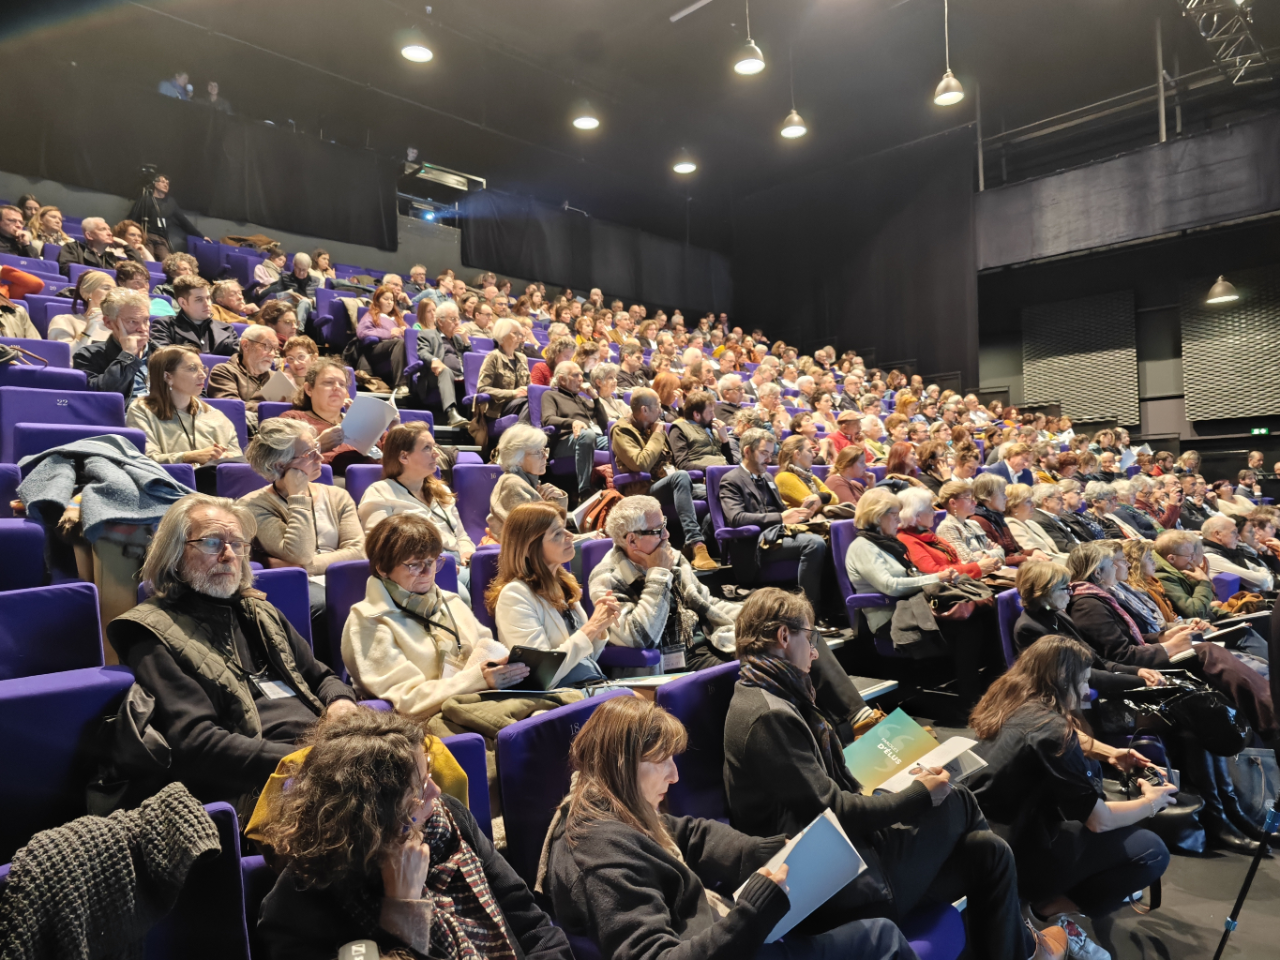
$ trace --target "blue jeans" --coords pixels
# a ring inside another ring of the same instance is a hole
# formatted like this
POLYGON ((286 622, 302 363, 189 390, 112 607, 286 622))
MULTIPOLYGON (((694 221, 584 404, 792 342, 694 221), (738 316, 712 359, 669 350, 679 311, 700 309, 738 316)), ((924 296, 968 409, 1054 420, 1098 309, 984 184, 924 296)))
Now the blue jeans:
POLYGON ((823 565, 826 561, 828 546, 826 540, 815 534, 806 533, 796 536, 783 538, 777 545, 762 553, 762 559, 767 562, 799 559, 798 584, 816 611, 821 611, 821 593, 823 565))
POLYGON ((679 520, 683 535, 683 546, 704 542, 704 537, 698 522, 693 501, 693 484, 687 471, 675 470, 651 485, 649 495, 664 505, 670 505, 675 511, 679 520))
POLYGON ((893 922, 884 918, 849 922, 824 933, 812 936, 786 935, 782 940, 762 946, 755 954, 755 960, 856 960, 919 960, 905 937, 893 922))
POLYGON ((606 437, 593 429, 582 430, 576 439, 571 433, 567 433, 558 440, 552 453, 553 458, 573 456, 575 460, 575 467, 579 496, 585 498, 590 492, 592 472, 594 468, 594 450, 608 450, 608 442, 606 437))

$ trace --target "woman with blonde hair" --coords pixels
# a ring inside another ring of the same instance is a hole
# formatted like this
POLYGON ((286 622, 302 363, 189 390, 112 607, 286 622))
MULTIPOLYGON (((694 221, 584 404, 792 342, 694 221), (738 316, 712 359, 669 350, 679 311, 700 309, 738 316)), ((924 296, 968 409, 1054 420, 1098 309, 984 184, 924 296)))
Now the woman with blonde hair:
POLYGON ((610 592, 596 601, 593 614, 588 618, 581 604, 581 587, 565 566, 573 560, 575 552, 574 537, 566 526, 567 514, 563 507, 544 502, 522 504, 511 511, 503 526, 498 575, 490 585, 484 602, 496 621, 498 640, 509 649, 520 646, 566 654, 549 687, 588 685, 605 679, 595 659, 608 643, 608 631, 620 614, 619 603, 610 592))
POLYGON ((45 243, 61 246, 74 242, 62 229, 63 217, 58 207, 50 205, 46 205, 39 208, 27 223, 27 228, 31 236, 33 244, 38 244, 41 248, 45 243))
POLYGON ((1060 562, 1065 561, 1066 554, 1058 551, 1057 546, 1039 524, 1032 522, 1036 509, 1032 496, 1032 487, 1018 482, 1005 486, 1004 519, 1020 551, 1026 556, 1037 552, 1049 560, 1060 562))
POLYGON ((68 342, 73 353, 81 347, 89 343, 107 340, 112 332, 104 325, 101 305, 107 294, 117 287, 116 280, 109 274, 100 270, 88 270, 80 275, 72 302, 71 313, 57 315, 49 322, 47 339, 68 342), (83 305, 84 313, 76 313, 77 305, 83 305))

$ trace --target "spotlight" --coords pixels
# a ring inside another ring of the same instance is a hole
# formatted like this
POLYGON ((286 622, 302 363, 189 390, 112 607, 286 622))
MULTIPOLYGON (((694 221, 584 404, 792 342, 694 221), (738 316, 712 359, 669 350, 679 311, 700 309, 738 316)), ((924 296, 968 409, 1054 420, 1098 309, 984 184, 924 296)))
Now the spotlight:
POLYGON ((1211 288, 1205 303, 1210 304, 1219 304, 1237 301, 1241 297, 1234 286, 1221 275, 1211 288))
POLYGON ((798 138, 804 136, 807 132, 807 128, 803 120, 796 110, 793 109, 786 118, 780 132, 782 137, 790 139, 798 138))
POLYGON ((682 150, 673 164, 672 168, 677 174, 686 175, 690 174, 697 170, 697 164, 687 150, 682 150))
POLYGON ((401 53, 404 58, 413 62, 420 63, 424 63, 430 61, 433 57, 432 51, 427 47, 420 43, 411 43, 402 47, 401 53))
POLYGON ((583 101, 575 108, 571 122, 574 127, 580 130, 596 130, 600 125, 600 120, 588 102, 583 101))

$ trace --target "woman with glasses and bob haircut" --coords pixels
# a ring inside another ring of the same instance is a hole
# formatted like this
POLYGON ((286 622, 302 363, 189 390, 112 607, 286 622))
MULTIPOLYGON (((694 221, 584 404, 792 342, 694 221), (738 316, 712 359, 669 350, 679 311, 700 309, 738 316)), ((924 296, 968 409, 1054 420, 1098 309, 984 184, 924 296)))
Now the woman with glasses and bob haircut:
POLYGON ((806 960, 823 957, 905 960, 916 956, 899 930, 887 920, 853 921, 814 937, 787 934, 785 943, 764 944, 765 938, 790 908, 786 885, 788 866, 771 871, 765 865, 786 841, 784 836, 753 838, 715 820, 671 816, 661 809, 668 787, 679 779, 675 757, 685 749, 688 737, 682 723, 658 705, 637 697, 619 697, 602 702, 575 737, 569 758, 576 773, 570 793, 553 817, 537 884, 551 899, 560 926, 595 941, 603 955, 618 960, 751 960, 806 960), (743 889, 734 900, 708 889, 703 882, 728 890, 743 889))
POLYGON ((364 558, 364 535, 353 499, 343 488, 315 482, 320 478, 322 461, 316 433, 309 423, 272 417, 260 423, 259 429, 248 449, 248 462, 269 484, 241 498, 257 522, 256 548, 262 562, 270 568, 302 567, 309 577, 313 629, 325 611, 325 572, 330 564, 364 558))
POLYGON ((608 643, 608 630, 620 614, 619 602, 609 592, 596 601, 593 615, 588 618, 580 602, 582 591, 576 579, 565 567, 575 556, 573 536, 566 526, 567 512, 555 503, 525 503, 512 510, 504 527, 498 574, 489 587, 484 602, 496 621, 498 640, 509 649, 520 646, 567 654, 549 686, 583 685, 605 679, 595 659, 608 643))
POLYGON ((442 539, 436 525, 424 514, 413 512, 392 515, 374 526, 365 543, 371 567, 364 600, 352 606, 342 634, 342 655, 355 687, 368 698, 386 699, 397 712, 424 721, 436 715, 448 697, 517 685, 529 672, 524 664, 507 664, 507 651, 477 619, 459 595, 438 588, 435 577, 445 563, 442 539))
POLYGON ((218 462, 244 462, 235 427, 225 415, 200 399, 207 377, 200 353, 190 346, 168 346, 155 351, 148 361, 149 395, 132 401, 126 415, 127 426, 142 430, 146 436, 145 455, 158 463, 190 463, 195 468, 198 491, 211 494, 216 491, 215 467, 218 462))
POLYGON ((487 518, 488 534, 494 541, 502 542, 505 523, 510 513, 521 504, 547 502, 563 507, 567 505, 568 494, 554 485, 542 482, 541 478, 546 473, 548 461, 547 434, 527 424, 516 424, 504 431, 497 445, 497 461, 503 472, 490 494, 490 512, 487 518))
POLYGON ((319 724, 309 739, 310 750, 267 827, 268 842, 287 865, 263 904, 258 929, 272 958, 334 957, 350 941, 374 940, 381 955, 480 960, 573 960, 567 939, 538 906, 526 885, 495 849, 464 804, 441 791, 434 781, 421 727, 412 719, 394 713, 360 710, 353 715, 319 724))

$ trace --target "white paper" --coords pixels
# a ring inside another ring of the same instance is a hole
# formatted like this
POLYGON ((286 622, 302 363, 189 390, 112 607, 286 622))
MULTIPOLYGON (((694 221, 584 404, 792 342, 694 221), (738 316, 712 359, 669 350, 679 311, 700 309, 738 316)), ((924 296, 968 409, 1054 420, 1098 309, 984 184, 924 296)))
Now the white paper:
POLYGON ((263 400, 278 402, 290 401, 297 391, 296 386, 283 371, 277 370, 262 388, 261 392, 263 400))
MULTIPOLYGON (((894 793, 901 792, 915 782, 914 771, 922 767, 936 768, 946 766, 976 746, 976 741, 963 737, 952 737, 938 746, 880 785, 877 789, 894 793)), ((966 775, 987 764, 974 754, 973 758, 980 762, 970 765, 966 757, 966 775)), ((959 778, 953 775, 952 781, 957 783, 959 778)))
POLYGON ((398 414, 398 410, 393 402, 384 401, 370 395, 357 395, 342 421, 344 443, 367 455, 398 414))
POLYGON ((1120 465, 1121 469, 1126 469, 1131 465, 1136 462, 1137 457, 1137 453, 1130 448, 1123 451, 1121 455, 1120 465))

